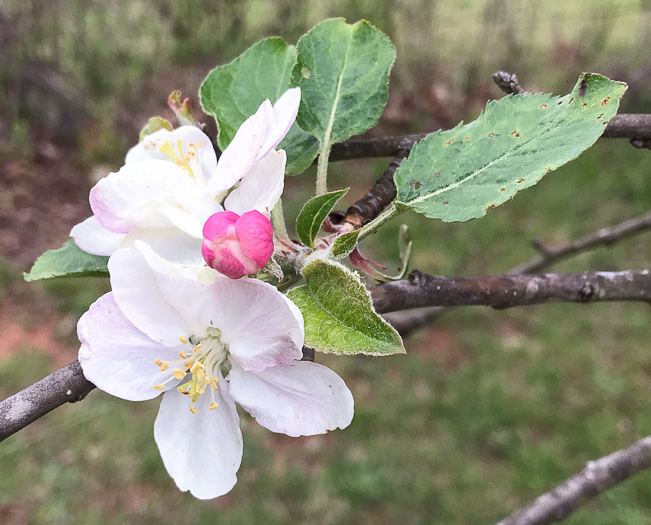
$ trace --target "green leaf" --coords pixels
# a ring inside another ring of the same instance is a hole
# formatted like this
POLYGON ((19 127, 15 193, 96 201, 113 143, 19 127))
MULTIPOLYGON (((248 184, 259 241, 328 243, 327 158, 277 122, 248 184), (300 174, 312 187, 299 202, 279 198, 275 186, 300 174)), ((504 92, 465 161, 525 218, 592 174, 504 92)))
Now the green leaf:
POLYGON ((388 37, 365 20, 349 25, 342 19, 331 19, 318 24, 298 40, 298 57, 292 73, 292 85, 301 87, 302 99, 297 121, 303 129, 315 135, 327 150, 330 144, 364 132, 376 124, 387 102, 389 73, 395 59, 395 49, 388 37))
MULTIPOLYGON (((219 128, 218 145, 222 150, 226 148, 243 122, 258 110, 261 103, 268 98, 273 104, 289 88, 291 72, 296 60, 296 46, 289 46, 281 37, 271 37, 258 42, 230 63, 216 68, 211 71, 200 87, 200 99, 204 111, 216 119, 219 128)), ((303 130, 295 123, 286 137, 277 148, 286 150, 288 156, 287 173, 296 173, 303 171, 311 164, 316 155, 318 147, 317 139, 303 130)))
POLYGON ((315 197, 309 200, 303 207, 297 218, 296 226, 298 236, 304 244, 312 248, 314 247, 314 241, 320 229, 323 222, 339 200, 347 193, 349 189, 347 189, 326 193, 315 197))
POLYGON ((307 284, 291 289, 287 295, 301 309, 305 322, 305 344, 322 352, 342 354, 388 355, 405 352, 402 341, 398 333, 374 311, 372 304, 370 294, 356 275, 339 264, 317 259, 306 266, 302 271, 307 284))
POLYGON ((93 255, 83 251, 75 244, 74 240, 70 239, 61 248, 54 250, 49 250, 40 256, 34 264, 30 272, 24 274, 24 279, 29 282, 44 279, 59 277, 102 276, 108 276, 108 268, 107 270, 108 257, 93 255))
POLYGON ((447 222, 464 221, 483 216, 489 208, 498 206, 512 197, 518 191, 534 185, 547 173, 572 160, 597 140, 612 117, 616 114, 620 99, 627 85, 596 74, 584 73, 570 94, 561 98, 547 94, 509 96, 488 103, 484 112, 478 119, 466 125, 460 125, 449 131, 433 133, 419 142, 394 174, 398 191, 396 206, 405 205, 430 218, 439 218, 447 222))
POLYGON ((291 175, 302 173, 313 163, 318 151, 319 143, 317 138, 301 129, 296 122, 295 122, 286 136, 276 149, 283 149, 287 152, 287 156, 286 174, 291 175))
POLYGON ((331 254, 336 258, 342 258, 348 256, 353 250, 355 248, 360 231, 356 230, 354 231, 345 233, 336 237, 332 245, 331 254))

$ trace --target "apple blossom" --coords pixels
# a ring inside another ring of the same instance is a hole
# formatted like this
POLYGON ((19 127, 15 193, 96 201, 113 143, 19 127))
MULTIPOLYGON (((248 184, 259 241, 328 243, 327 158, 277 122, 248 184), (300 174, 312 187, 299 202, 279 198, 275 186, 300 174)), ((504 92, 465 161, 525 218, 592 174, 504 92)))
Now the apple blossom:
POLYGON ((293 88, 282 95, 273 107, 268 99, 241 126, 218 162, 209 138, 196 126, 184 126, 172 131, 163 129, 151 134, 129 151, 122 168, 99 181, 91 191, 90 200, 93 216, 73 228, 71 235, 80 248, 96 255, 110 255, 121 247, 131 246, 136 239, 144 240, 164 257, 177 262, 201 264, 202 227, 210 216, 225 209, 240 214, 253 210, 268 214, 283 193, 286 152, 274 150, 287 133, 295 120, 300 102, 300 88, 293 88))
POLYGON ((240 216, 232 211, 219 212, 211 216, 206 222, 203 229, 204 239, 202 249, 202 255, 209 266, 226 276, 235 279, 260 271, 268 262, 274 252, 273 233, 273 228, 269 219, 254 209, 240 216))
POLYGON ((79 321, 78 330, 81 346, 78 356, 85 376, 99 388, 120 398, 137 401, 151 399, 164 392, 153 430, 164 464, 180 489, 202 499, 212 498, 225 494, 234 486, 242 454, 242 438, 235 403, 239 404, 262 425, 272 431, 294 436, 313 435, 348 426, 353 417, 353 398, 343 380, 333 371, 316 363, 300 361, 304 336, 302 315, 293 303, 271 285, 255 279, 232 280, 219 275, 210 286, 185 277, 177 265, 164 261, 145 246, 144 253, 135 247, 116 250, 109 262, 112 291, 98 299, 79 321))

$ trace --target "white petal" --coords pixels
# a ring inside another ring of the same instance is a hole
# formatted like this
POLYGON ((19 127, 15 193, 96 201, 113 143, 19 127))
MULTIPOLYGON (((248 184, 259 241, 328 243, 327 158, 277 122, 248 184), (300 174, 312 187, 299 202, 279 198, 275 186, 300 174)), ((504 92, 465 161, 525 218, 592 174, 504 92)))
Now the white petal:
POLYGON ((273 109, 269 100, 265 100, 256 113, 245 121, 240 127, 229 145, 222 154, 218 162, 217 167, 210 179, 209 183, 211 194, 215 195, 229 189, 245 175, 257 159, 260 151, 266 140, 273 117, 273 109))
POLYGON ((177 230, 155 229, 143 229, 138 231, 139 235, 127 234, 127 239, 133 238, 133 245, 144 257, 148 265, 156 272, 176 277, 180 277, 196 281, 212 283, 219 273, 206 265, 203 259, 197 260, 197 240, 185 236, 177 230), (181 243, 188 240, 193 241, 185 246, 181 243), (169 251, 169 258, 165 255, 169 251))
MULTIPOLYGON (((177 347, 180 336, 188 338, 194 334, 193 328, 186 323, 186 319, 161 291, 158 279, 159 275, 149 265, 142 254, 136 248, 123 248, 114 253, 109 260, 108 266, 114 297, 121 310, 129 321, 153 340, 169 347, 177 347)), ((200 287, 199 283, 176 276, 167 279, 175 282, 176 286, 191 293, 193 286, 200 287)))
MULTIPOLYGON (((79 352, 79 360, 86 378, 102 390, 114 396, 133 401, 139 401, 151 399, 159 395, 162 391, 154 389, 154 385, 160 385, 172 377, 172 366, 163 373, 155 363, 156 358, 165 361, 178 359, 177 353, 184 348, 167 348, 153 341, 129 322, 117 305, 111 292, 98 299, 80 319, 78 325, 78 334, 82 345, 79 352)), ((180 380, 172 379, 166 386, 165 390, 176 387, 180 380)))
POLYGON ((334 429, 347 427, 352 420, 354 405, 352 394, 339 376, 327 367, 316 363, 296 361, 292 363, 269 368, 257 374, 245 371, 234 365, 229 374, 230 392, 235 400, 263 426, 274 432, 283 433, 293 437, 321 434, 334 429))
POLYGON ((154 427, 154 435, 165 467, 181 491, 189 491, 198 499, 210 499, 223 495, 230 491, 237 481, 236 473, 240 466, 243 447, 238 415, 233 401, 228 392, 228 388, 224 381, 220 381, 220 389, 215 392, 219 407, 211 411, 207 408, 212 400, 208 393, 201 395, 195 406, 200 411, 197 415, 188 410, 192 402, 191 398, 172 390, 164 395, 154 427))
POLYGON ((194 144, 197 150, 204 177, 208 177, 213 171, 217 164, 216 156, 210 140, 197 126, 183 126, 171 131, 163 129, 149 135, 126 154, 125 165, 150 159, 154 159, 172 161, 160 148, 165 142, 169 142, 179 155, 187 158, 190 148, 190 144, 194 144), (180 141, 181 152, 178 150, 180 141))
POLYGON ((91 191, 90 196, 91 207, 98 221, 106 228, 119 233, 127 233, 137 227, 163 227, 169 225, 170 221, 160 213, 160 202, 194 191, 197 182, 191 178, 180 168, 172 163, 159 160, 148 160, 137 163, 124 165, 117 173, 112 173, 99 181, 91 191))
MULTIPOLYGON (((221 300, 219 316, 219 324, 215 320, 215 324, 222 332, 221 340, 229 346, 232 361, 246 370, 256 372, 268 367, 290 362, 301 358, 304 337, 302 324, 297 318, 282 294, 274 287, 256 279, 247 278, 235 280, 217 279, 213 286, 221 300)), ((219 300, 215 300, 213 308, 217 307, 219 300)))
POLYGON ((168 228, 142 228, 134 231, 126 235, 124 243, 125 246, 134 245, 140 242, 147 244, 157 255, 170 262, 185 266, 196 266, 197 270, 205 264, 201 253, 201 249, 203 238, 199 239, 190 236, 176 228, 170 227, 168 228))
POLYGON ((112 232, 104 228, 94 216, 92 216, 72 228, 71 234, 77 246, 88 253, 98 255, 109 256, 119 248, 125 236, 124 234, 112 232))
POLYGON ((273 107, 273 120, 266 140, 260 151, 256 160, 260 160, 265 156, 279 144, 289 131, 296 118, 300 106, 301 94, 300 88, 293 88, 285 92, 277 101, 273 107))
POLYGON ((232 211, 240 215, 248 211, 256 210, 262 213, 269 214, 282 194, 284 187, 284 175, 286 160, 286 153, 282 150, 271 152, 261 160, 252 165, 250 170, 242 179, 238 187, 230 193, 224 204, 225 209, 232 211))
POLYGON ((208 193, 207 187, 201 187, 193 191, 177 195, 170 199, 160 203, 157 212, 164 217, 172 224, 188 235, 197 239, 203 239, 202 231, 205 223, 212 214, 223 211, 222 206, 213 198, 208 193))

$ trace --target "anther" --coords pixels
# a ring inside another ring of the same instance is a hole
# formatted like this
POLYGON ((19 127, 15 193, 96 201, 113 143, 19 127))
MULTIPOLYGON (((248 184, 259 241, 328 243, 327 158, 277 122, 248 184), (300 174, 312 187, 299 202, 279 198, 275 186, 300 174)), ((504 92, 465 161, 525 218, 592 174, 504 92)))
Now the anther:
POLYGON ((164 362, 160 367, 161 371, 164 371, 168 369, 169 365, 167 362, 164 362))
POLYGON ((209 407, 210 410, 214 410, 218 407, 218 403, 216 402, 214 402, 210 404, 209 407))
POLYGON ((187 338, 183 336, 180 336, 179 339, 182 344, 186 344, 187 342, 187 338))
POLYGON ((199 351, 202 347, 202 346, 203 345, 199 344, 194 347, 193 352, 195 352, 199 351))
POLYGON ((191 360, 188 360, 184 365, 186 369, 190 369, 193 365, 195 363, 191 360))
POLYGON ((192 406, 188 408, 190 409, 190 411, 194 414, 198 414, 199 410, 192 406))
POLYGON ((156 359, 155 362, 156 365, 160 367, 164 364, 163 363, 161 359, 156 359))
POLYGON ((163 390, 165 388, 164 384, 159 384, 161 385, 154 385, 154 389, 159 390, 163 390))
POLYGON ((186 354, 182 351, 180 352, 178 353, 180 354, 178 354, 181 359, 188 359, 188 355, 186 354))
POLYGON ((176 379, 182 379, 185 377, 186 373, 186 371, 179 368, 175 368, 173 371, 173 374, 176 379))

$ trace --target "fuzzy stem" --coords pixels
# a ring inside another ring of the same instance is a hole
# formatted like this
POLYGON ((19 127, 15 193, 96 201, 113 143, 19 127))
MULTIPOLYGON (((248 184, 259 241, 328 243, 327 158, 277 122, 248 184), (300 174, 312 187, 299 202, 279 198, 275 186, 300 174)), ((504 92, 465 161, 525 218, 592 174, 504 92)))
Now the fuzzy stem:
POLYGON ((319 153, 317 169, 316 190, 316 195, 320 195, 326 193, 327 189, 327 181, 328 159, 330 152, 330 146, 327 142, 323 142, 319 153))
POLYGON ((284 240, 289 240, 289 236, 288 234, 284 217, 283 205, 282 204, 282 199, 279 198, 271 213, 271 220, 274 230, 275 236, 284 240))
POLYGON ((358 238, 358 242, 377 230, 379 228, 392 219, 403 213, 407 209, 401 210, 394 206, 393 206, 386 209, 373 220, 361 228, 358 238))

